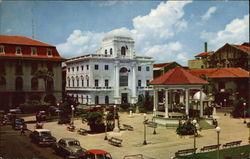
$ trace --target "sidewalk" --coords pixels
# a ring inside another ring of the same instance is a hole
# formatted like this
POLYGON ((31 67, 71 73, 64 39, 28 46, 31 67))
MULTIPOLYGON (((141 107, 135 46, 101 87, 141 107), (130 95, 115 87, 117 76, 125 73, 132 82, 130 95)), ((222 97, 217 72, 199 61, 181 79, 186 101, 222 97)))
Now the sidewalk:
MULTIPOLYGON (((82 136, 74 132, 70 132, 66 130, 67 125, 58 125, 57 122, 50 122, 44 124, 44 128, 51 130, 52 134, 58 139, 65 137, 70 137, 77 138, 80 142, 82 146, 87 149, 102 149, 107 151, 111 153, 113 159, 123 159, 124 155, 142 154, 153 158, 160 159, 168 159, 175 155, 176 150, 192 148, 193 146, 193 136, 187 136, 182 138, 176 135, 175 128, 168 128, 159 126, 156 130, 157 134, 153 136, 153 128, 147 127, 146 131, 146 135, 148 144, 143 146, 144 134, 144 127, 143 122, 144 118, 142 114, 135 114, 131 119, 127 113, 119 113, 120 117, 121 117, 120 121, 121 125, 124 124, 128 124, 134 127, 134 131, 121 131, 121 137, 123 140, 122 147, 118 147, 110 145, 105 139, 104 141, 105 133, 97 134, 89 134, 86 136, 82 136)), ((220 143, 224 143, 238 140, 242 140, 242 145, 248 144, 248 140, 249 131, 245 124, 243 124, 243 119, 234 119, 229 117, 229 115, 225 116, 221 113, 217 113, 218 119, 218 123, 221 128, 220 139, 220 143)), ((202 147, 206 145, 210 145, 217 144, 217 134, 215 129, 209 129, 200 131, 201 137, 197 137, 196 141, 198 150, 202 147)), ((81 119, 73 121, 77 129, 82 128, 89 130, 88 124, 82 124, 81 119)), ((35 124, 28 124, 29 129, 33 130, 35 124)), ((148 114, 147 117, 150 121, 153 114, 148 114)), ((32 119, 33 117, 24 118, 26 121, 32 119)))

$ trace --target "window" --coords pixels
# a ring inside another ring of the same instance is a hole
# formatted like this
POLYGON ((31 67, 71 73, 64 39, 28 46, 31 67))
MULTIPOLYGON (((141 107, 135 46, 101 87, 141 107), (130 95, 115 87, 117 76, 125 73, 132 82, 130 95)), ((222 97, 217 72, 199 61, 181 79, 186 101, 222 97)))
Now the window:
POLYGON ((89 79, 87 79, 87 87, 89 87, 89 79))
POLYGON ((48 71, 51 71, 49 72, 53 73, 53 67, 52 63, 47 63, 47 67, 48 71))
POLYGON ((138 71, 141 71, 141 66, 138 66, 138 71))
POLYGON ((95 70, 98 70, 99 69, 99 65, 95 65, 95 70))
POLYGON ((141 87, 141 80, 138 80, 138 86, 141 87))
POLYGON ((68 79, 68 87, 70 87, 70 79, 68 79))
POLYGON ((37 55, 37 48, 33 47, 31 47, 31 55, 35 55, 33 56, 37 55))
POLYGON ((70 68, 68 68, 68 72, 70 72, 70 68))
POLYGON ((31 66, 31 74, 33 75, 37 72, 38 68, 38 67, 37 63, 32 63, 31 66))
POLYGON ((16 90, 22 90, 23 88, 23 79, 21 77, 17 77, 15 82, 15 86, 16 90))
POLYGON ((84 79, 82 77, 82 87, 84 87, 84 79))
POLYGON ((4 90, 6 87, 6 79, 4 77, 0 77, 0 90, 4 90))
POLYGON ((146 71, 150 71, 150 67, 148 65, 146 68, 146 71))
POLYGON ((38 79, 34 77, 31 79, 31 89, 33 90, 37 90, 38 88, 38 79))
POLYGON ((149 84, 150 80, 146 80, 146 85, 149 86, 149 84))
POLYGON ((110 48, 110 55, 112 55, 112 48, 110 48))
POLYGON ((52 56, 52 50, 53 49, 49 48, 47 50, 47 56, 52 56))
POLYGON ((16 75, 22 75, 23 74, 22 65, 20 64, 16 64, 16 75))
POLYGON ((123 47, 121 47, 121 54, 122 56, 126 56, 126 49, 123 45, 123 47))
POLYGON ((74 72, 74 67, 72 67, 72 72, 74 72))
POLYGON ((105 55, 107 55, 107 50, 105 48, 105 55))
POLYGON ((105 104, 107 104, 108 106, 109 102, 109 96, 105 96, 105 104))
POLYGON ((4 54, 5 53, 4 48, 4 46, 2 45, 0 45, 0 54, 4 54))
POLYGON ((74 87, 74 78, 72 78, 72 87, 74 87))
POLYGON ((79 87, 79 79, 76 79, 77 83, 77 87, 79 87))
POLYGON ((120 81, 119 79, 120 83, 120 86, 128 86, 128 70, 124 67, 120 69, 120 79, 119 77, 120 81))
POLYGON ((16 47, 16 54, 21 55, 22 54, 22 50, 21 47, 16 47))
POLYGON ((77 65, 76 70, 79 71, 79 67, 77 65))
POLYGON ((49 78, 47 81, 47 86, 46 90, 48 91, 52 91, 54 89, 54 85, 53 78, 49 78))
POLYGON ((3 74, 5 74, 5 65, 3 61, 1 61, 0 66, 0 75, 3 74))
POLYGON ((86 65, 87 70, 89 70, 89 65, 86 65))
POLYGON ((81 66, 82 72, 84 70, 84 66, 81 66))
POLYGON ((105 81, 105 87, 108 87, 109 85, 109 80, 107 78, 105 81))
POLYGON ((95 96, 95 104, 99 104, 99 96, 95 96))
POLYGON ((105 70, 109 70, 109 65, 105 65, 105 70))
POLYGON ((98 87, 99 86, 99 82, 96 78, 95 83, 95 87, 98 87))

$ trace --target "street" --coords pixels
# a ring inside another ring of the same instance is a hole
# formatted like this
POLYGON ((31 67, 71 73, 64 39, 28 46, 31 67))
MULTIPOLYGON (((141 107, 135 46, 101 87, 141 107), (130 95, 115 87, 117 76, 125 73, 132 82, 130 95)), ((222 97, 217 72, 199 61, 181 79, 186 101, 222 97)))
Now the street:
POLYGON ((13 130, 10 125, 4 126, 0 125, 0 158, 7 159, 57 159, 61 159, 61 157, 56 155, 51 147, 40 147, 37 145, 31 142, 29 138, 29 131, 25 131, 26 135, 24 136, 20 136, 20 131, 13 130))

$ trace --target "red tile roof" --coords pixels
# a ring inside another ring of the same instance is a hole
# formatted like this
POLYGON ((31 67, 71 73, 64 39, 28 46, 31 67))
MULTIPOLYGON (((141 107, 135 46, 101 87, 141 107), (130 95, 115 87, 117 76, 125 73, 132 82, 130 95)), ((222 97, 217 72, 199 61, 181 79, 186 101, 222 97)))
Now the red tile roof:
POLYGON ((48 59, 55 60, 64 61, 66 60, 62 57, 60 55, 57 50, 55 46, 48 44, 35 40, 26 37, 20 36, 0 35, 0 45, 4 45, 4 54, 0 54, 0 58, 21 58, 40 59, 48 59), (36 47, 37 51, 37 55, 35 56, 31 55, 31 47, 36 47), (17 55, 16 52, 16 46, 17 46, 21 47, 22 51, 22 53, 21 55, 17 55), (52 51, 52 56, 47 56, 47 50, 49 47, 52 51))
POLYGON ((4 35, 0 35, 0 44, 7 44, 22 45, 37 46, 55 47, 55 46, 48 44, 35 40, 22 36, 16 36, 4 35))
POLYGON ((212 51, 210 52, 204 52, 197 55, 194 57, 200 57, 208 55, 214 52, 212 51))
POLYGON ((208 69, 195 69, 189 70, 189 72, 198 77, 205 76, 211 78, 248 78, 250 73, 241 68, 210 68, 208 69))
POLYGON ((173 63, 174 62, 169 62, 171 63, 166 63, 154 64, 153 67, 156 68, 161 67, 165 67, 173 63))
POLYGON ((244 52, 249 53, 249 44, 248 46, 246 45, 232 45, 232 46, 237 48, 243 51, 244 52))
POLYGON ((208 84, 208 82, 200 78, 193 75, 186 70, 181 67, 178 66, 173 69, 170 70, 161 76, 151 81, 149 84, 154 85, 184 85, 201 84, 208 84))

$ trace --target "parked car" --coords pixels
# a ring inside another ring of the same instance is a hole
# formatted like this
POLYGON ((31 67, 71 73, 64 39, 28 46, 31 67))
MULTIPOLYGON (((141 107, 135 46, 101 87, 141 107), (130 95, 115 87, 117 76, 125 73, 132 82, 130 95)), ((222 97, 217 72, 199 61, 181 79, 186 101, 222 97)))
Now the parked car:
POLYGON ((49 146, 53 145, 56 141, 56 138, 52 136, 50 130, 44 129, 36 129, 30 134, 29 138, 30 136, 31 141, 39 145, 40 146, 44 145, 45 146, 49 146))
POLYGON ((17 117, 15 116, 17 115, 9 113, 6 115, 4 115, 3 124, 8 125, 12 125, 13 120, 17 117))
POLYGON ((24 120, 25 119, 20 118, 16 118, 12 120, 12 128, 16 130, 20 130, 21 128, 22 125, 23 127, 23 129, 27 129, 27 126, 24 120))
POLYGON ((15 108, 17 109, 9 109, 9 112, 13 114, 21 114, 22 112, 20 108, 15 108))
POLYGON ((80 142, 76 139, 72 138, 63 138, 59 140, 57 144, 56 142, 54 146, 53 146, 56 153, 67 158, 75 158, 73 159, 83 158, 86 151, 86 149, 85 149, 80 146, 80 142))
POLYGON ((47 119, 47 115, 45 111, 40 111, 36 114, 36 118, 37 122, 46 121, 47 119))
POLYGON ((92 150, 88 150, 85 152, 84 159, 112 159, 111 154, 103 150, 95 149, 90 149, 92 150))

